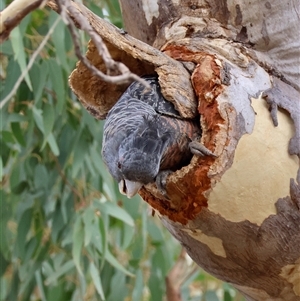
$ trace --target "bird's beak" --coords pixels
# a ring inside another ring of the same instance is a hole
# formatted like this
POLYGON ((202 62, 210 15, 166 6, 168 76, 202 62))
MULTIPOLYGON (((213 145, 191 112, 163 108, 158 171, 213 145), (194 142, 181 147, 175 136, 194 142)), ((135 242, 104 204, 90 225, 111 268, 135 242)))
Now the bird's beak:
POLYGON ((124 194, 125 195, 129 198, 132 198, 140 189, 140 188, 144 185, 139 182, 137 182, 126 180, 121 180, 119 183, 119 189, 120 193, 124 194))

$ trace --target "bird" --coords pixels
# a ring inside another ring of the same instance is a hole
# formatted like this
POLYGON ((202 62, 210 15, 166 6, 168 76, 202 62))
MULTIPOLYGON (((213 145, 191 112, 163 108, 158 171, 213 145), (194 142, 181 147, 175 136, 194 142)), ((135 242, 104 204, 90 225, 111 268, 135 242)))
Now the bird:
POLYGON ((150 85, 151 89, 147 88, 144 84, 138 81, 134 81, 121 96, 108 113, 104 126, 102 148, 102 158, 112 176, 118 183, 120 192, 130 198, 137 194, 141 187, 149 183, 155 182, 160 192, 164 195, 166 195, 165 185, 167 176, 172 172, 185 165, 188 164, 193 154, 214 156, 214 154, 203 145, 199 141, 201 137, 201 129, 194 120, 182 119, 172 103, 163 98, 157 75, 150 75, 141 77, 150 85))

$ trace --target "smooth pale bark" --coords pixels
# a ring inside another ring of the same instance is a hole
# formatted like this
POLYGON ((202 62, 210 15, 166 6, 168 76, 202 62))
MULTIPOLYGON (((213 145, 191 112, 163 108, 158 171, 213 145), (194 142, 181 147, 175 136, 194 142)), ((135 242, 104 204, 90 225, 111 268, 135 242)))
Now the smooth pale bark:
MULTIPOLYGON (((199 117, 203 131, 202 143, 216 154, 216 158, 194 156, 190 164, 177 171, 168 178, 167 184, 168 200, 159 194, 154 184, 145 186, 139 193, 156 211, 165 226, 181 243, 196 263, 215 276, 232 284, 250 300, 276 300, 295 301, 300 299, 300 185, 299 159, 300 155, 299 34, 299 1, 211 1, 163 0, 157 1, 136 0, 122 0, 121 5, 127 33, 112 27, 83 8, 80 9, 89 19, 93 27, 106 42, 113 56, 141 75, 157 71, 164 96, 176 105, 183 118, 199 117), (164 52, 157 51, 152 45, 164 52)), ((80 62, 69 79, 72 88, 87 109, 98 118, 103 118, 125 88, 110 86, 97 80, 80 62)), ((103 68, 103 62, 91 43, 87 55, 97 67, 103 68)))

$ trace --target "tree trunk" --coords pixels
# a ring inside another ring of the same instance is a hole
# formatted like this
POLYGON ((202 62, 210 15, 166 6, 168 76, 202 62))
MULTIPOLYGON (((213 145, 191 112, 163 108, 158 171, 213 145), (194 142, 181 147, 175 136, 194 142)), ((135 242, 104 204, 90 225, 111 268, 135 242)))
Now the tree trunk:
MULTIPOLYGON (((164 96, 174 103, 183 118, 195 118, 199 112, 203 134, 201 142, 216 154, 216 158, 194 156, 191 163, 169 176, 167 183, 168 200, 160 194, 154 184, 145 186, 140 192, 141 196, 156 210, 165 226, 181 243, 195 262, 216 277, 230 283, 244 294, 248 300, 276 300, 295 301, 300 299, 300 171, 299 167, 300 147, 299 54, 300 40, 297 34, 299 27, 299 1, 215 1, 161 0, 157 2, 122 0, 121 5, 127 33, 119 31, 81 7, 81 12, 88 17, 92 25, 107 44, 113 57, 123 62, 139 75, 157 71, 164 96), (162 53, 150 46, 160 49, 162 53)), ((86 108, 98 118, 103 118, 125 88, 99 82, 80 62, 69 79, 72 88, 86 108)), ((95 48, 91 42, 87 56, 100 69, 105 69, 95 48)))

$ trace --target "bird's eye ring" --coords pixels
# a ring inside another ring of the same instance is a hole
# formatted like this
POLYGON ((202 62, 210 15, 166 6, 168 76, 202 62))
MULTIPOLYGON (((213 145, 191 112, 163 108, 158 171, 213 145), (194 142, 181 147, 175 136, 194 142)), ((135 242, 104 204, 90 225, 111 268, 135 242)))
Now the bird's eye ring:
POLYGON ((120 170, 122 166, 120 162, 118 162, 117 165, 117 166, 120 170))

